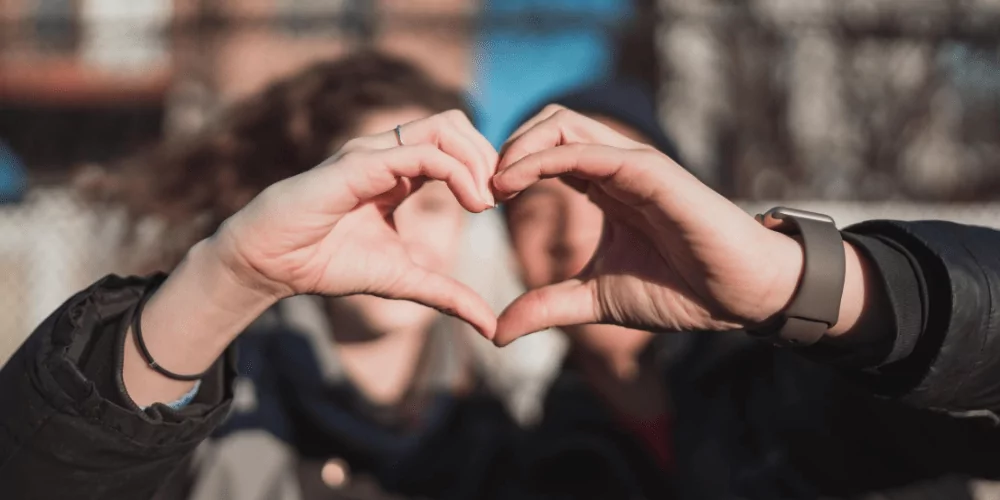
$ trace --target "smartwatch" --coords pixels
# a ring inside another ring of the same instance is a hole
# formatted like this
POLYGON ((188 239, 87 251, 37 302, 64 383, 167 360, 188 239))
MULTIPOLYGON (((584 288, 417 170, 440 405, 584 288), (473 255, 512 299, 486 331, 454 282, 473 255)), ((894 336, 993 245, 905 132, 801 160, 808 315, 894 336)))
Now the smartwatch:
POLYGON ((757 215, 756 219, 766 228, 786 234, 798 236, 804 249, 804 259, 803 270, 793 297, 788 306, 770 321, 749 331, 751 335, 765 338, 778 345, 805 346, 816 344, 838 320, 845 279, 845 255, 842 237, 832 218, 826 215, 783 207, 776 207, 763 214, 757 215))

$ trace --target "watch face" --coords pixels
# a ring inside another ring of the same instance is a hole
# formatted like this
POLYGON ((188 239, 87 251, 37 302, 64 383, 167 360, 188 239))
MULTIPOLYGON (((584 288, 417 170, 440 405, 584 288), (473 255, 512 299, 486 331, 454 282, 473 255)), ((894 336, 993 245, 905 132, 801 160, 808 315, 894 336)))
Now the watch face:
POLYGON ((835 225, 835 222, 833 218, 827 215, 792 208, 782 207, 777 207, 772 209, 765 214, 765 218, 769 216, 776 219, 783 219, 786 217, 815 220, 821 222, 833 224, 835 225))

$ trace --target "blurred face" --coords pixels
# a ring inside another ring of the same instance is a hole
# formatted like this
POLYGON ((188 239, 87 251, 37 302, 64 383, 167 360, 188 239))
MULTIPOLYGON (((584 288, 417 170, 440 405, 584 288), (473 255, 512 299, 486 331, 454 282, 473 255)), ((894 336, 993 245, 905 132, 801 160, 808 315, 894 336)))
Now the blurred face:
MULTIPOLYGON (((394 221, 401 239, 418 265, 443 274, 450 274, 456 261, 464 224, 465 211, 445 184, 438 182, 429 182, 400 205, 394 213, 394 221)), ((410 302, 390 300, 366 295, 359 295, 334 299, 331 304, 335 314, 346 314, 366 330, 368 335, 381 335, 401 330, 410 331, 426 329, 435 321, 439 313, 433 309, 410 302)), ((372 112, 360 125, 355 135, 360 136, 369 135, 391 130, 398 125, 431 116, 431 112, 420 107, 372 112)))
MULTIPOLYGON (((565 280, 574 276, 588 263, 599 243, 603 224, 603 212, 583 194, 574 190, 557 179, 546 179, 537 183, 507 204, 506 213, 512 243, 521 268, 523 281, 528 288, 535 288, 565 280)), ((650 340, 652 334, 608 325, 588 325, 565 328, 582 354, 600 357, 616 371, 630 371, 633 367, 635 357, 650 340)), ((649 142, 637 132, 619 123, 596 116, 597 120, 640 142, 649 142)))
POLYGON ((530 289, 565 280, 575 275, 586 265, 598 245, 602 230, 603 214, 599 208, 588 200, 586 196, 574 190, 557 179, 546 179, 537 183, 507 204, 507 219, 513 245, 521 268, 523 281, 530 289))

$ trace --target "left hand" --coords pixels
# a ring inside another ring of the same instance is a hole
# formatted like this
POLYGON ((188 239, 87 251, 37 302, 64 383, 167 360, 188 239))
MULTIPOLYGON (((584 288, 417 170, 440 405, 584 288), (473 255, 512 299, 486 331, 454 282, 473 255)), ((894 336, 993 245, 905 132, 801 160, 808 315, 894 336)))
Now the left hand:
POLYGON ((238 276, 255 287, 271 291, 277 298, 300 294, 335 296, 362 294, 419 302, 465 320, 486 336, 492 336, 494 317, 485 302, 466 286, 451 278, 421 267, 413 260, 395 230, 392 211, 428 179, 446 183, 464 209, 478 213, 493 206, 493 198, 486 186, 495 169, 498 154, 459 111, 444 113, 401 126, 404 145, 399 145, 393 131, 349 141, 338 154, 316 168, 272 185, 226 222, 215 238, 214 247, 238 276))
MULTIPOLYGON (((399 145, 393 131, 350 141, 338 154, 320 166, 272 185, 224 223, 214 236, 198 243, 151 298, 142 316, 144 343, 159 365, 176 373, 193 374, 204 372, 247 325, 279 299, 297 294, 347 295, 364 294, 417 302, 461 318, 490 338, 497 321, 491 308, 472 289, 452 278, 417 264, 395 230, 392 211, 427 180, 443 181, 465 209, 478 213, 494 204, 485 187, 496 166, 496 151, 457 110, 413 122, 402 126, 403 146, 399 145)), ((129 394, 138 405, 174 400, 191 389, 191 382, 165 378, 148 365, 132 341, 123 361, 123 379, 129 394)))

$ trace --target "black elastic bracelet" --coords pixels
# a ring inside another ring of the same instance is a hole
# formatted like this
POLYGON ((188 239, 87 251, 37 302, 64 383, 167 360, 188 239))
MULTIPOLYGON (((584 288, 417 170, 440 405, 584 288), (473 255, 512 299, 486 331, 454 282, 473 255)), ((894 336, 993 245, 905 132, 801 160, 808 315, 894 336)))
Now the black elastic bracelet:
POLYGON ((211 369, 195 375, 183 375, 174 373, 162 367, 153 359, 144 342, 141 327, 141 317, 146 303, 159 287, 159 284, 146 291, 138 303, 133 314, 132 323, 132 327, 133 337, 143 358, 151 369, 164 376, 171 379, 181 381, 197 381, 203 378, 211 369))

